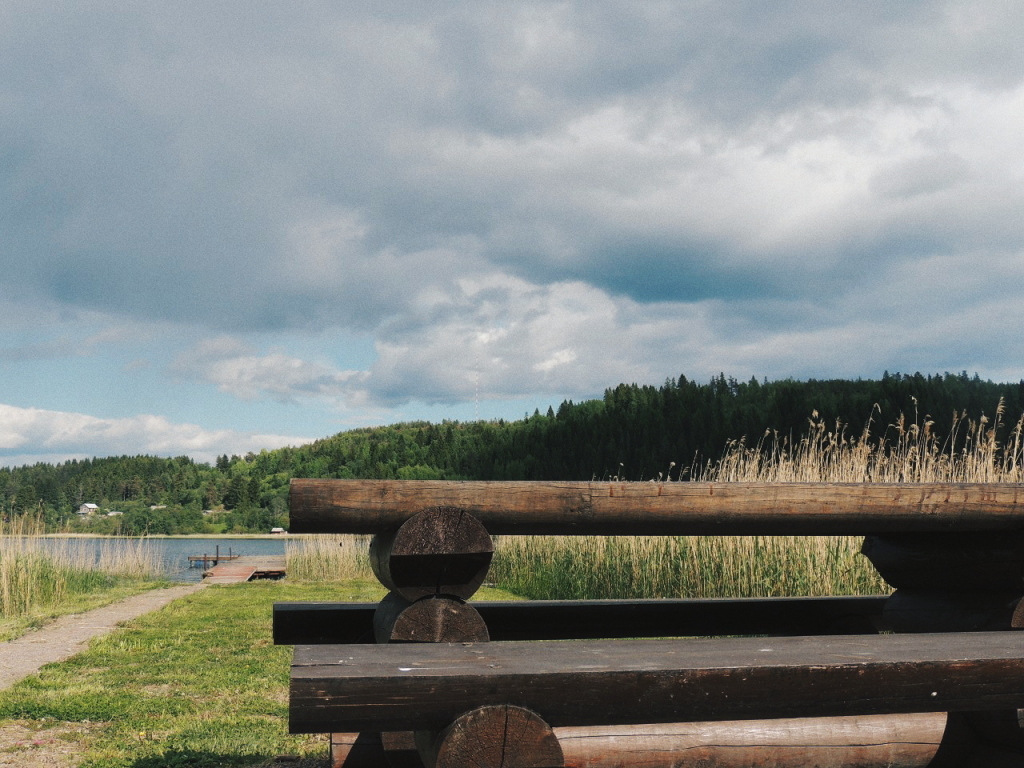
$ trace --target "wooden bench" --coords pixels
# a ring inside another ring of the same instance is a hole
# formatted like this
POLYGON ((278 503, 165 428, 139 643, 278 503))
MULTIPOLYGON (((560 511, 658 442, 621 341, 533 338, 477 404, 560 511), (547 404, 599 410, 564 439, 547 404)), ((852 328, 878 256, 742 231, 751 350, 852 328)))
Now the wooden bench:
MULTIPOLYGON (((1024 635, 1009 631, 1024 625, 1024 487, 1006 485, 862 485, 643 483, 517 483, 294 480, 291 492, 291 530, 297 533, 372 533, 371 563, 392 594, 379 606, 281 604, 275 610, 275 642, 296 642, 289 721, 294 732, 363 732, 369 738, 341 737, 335 764, 384 766, 552 765, 685 765, 663 741, 687 723, 712 721, 717 731, 740 720, 762 733, 783 722, 801 724, 828 714, 850 743, 842 756, 800 747, 801 765, 1024 766, 1024 745, 1017 710, 1024 705, 1024 635), (493 548, 489 534, 700 535, 865 535, 864 552, 897 591, 890 597, 707 601, 619 601, 520 603, 465 603, 485 577, 493 548), (906 750, 900 758, 857 742, 881 726, 931 746, 931 751, 906 750), (526 643, 506 641, 575 638, 667 637, 685 634, 768 634, 767 638, 616 640, 526 643), (594 749, 569 755, 561 748, 595 726, 594 749), (370 639, 380 642, 473 641, 398 645, 302 645, 370 639), (643 752, 632 740, 659 726, 659 746, 643 752), (949 712, 939 747, 934 715, 949 712), (832 634, 881 629, 930 634, 832 634), (626 741, 606 738, 611 729, 619 729, 626 741), (357 748, 375 739, 377 750, 357 748)), ((742 759, 767 765, 781 753, 751 745, 742 759)), ((705 765, 726 765, 726 752, 698 751, 705 765)))

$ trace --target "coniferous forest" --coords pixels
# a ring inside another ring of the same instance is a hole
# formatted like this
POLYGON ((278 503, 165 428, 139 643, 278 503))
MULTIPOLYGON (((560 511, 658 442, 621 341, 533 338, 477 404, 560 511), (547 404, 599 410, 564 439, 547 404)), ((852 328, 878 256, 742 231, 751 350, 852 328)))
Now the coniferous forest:
POLYGON ((239 456, 220 456, 212 466, 184 457, 121 456, 0 469, 0 506, 4 515, 40 514, 50 529, 125 534, 267 532, 273 526, 287 527, 287 487, 291 477, 518 480, 585 480, 615 477, 643 481, 661 476, 682 481, 739 439, 756 446, 760 441, 796 440, 809 429, 810 419, 859 436, 867 425, 879 437, 902 417, 912 423, 934 422, 929 429, 948 438, 955 420, 995 419, 998 407, 1004 436, 1024 414, 1024 383, 994 383, 966 373, 934 375, 885 374, 877 380, 739 381, 721 375, 704 384, 680 376, 659 386, 621 384, 606 391, 601 399, 560 404, 513 421, 406 423, 347 431, 306 445, 239 456), (97 504, 100 514, 87 516, 75 514, 83 503, 97 504))

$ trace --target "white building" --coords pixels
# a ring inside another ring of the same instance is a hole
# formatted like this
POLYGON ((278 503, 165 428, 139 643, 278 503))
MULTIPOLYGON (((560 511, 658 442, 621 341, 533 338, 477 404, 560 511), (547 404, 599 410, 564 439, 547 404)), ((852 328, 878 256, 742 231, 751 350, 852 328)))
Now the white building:
POLYGON ((82 515, 91 515, 97 512, 99 509, 98 505, 91 503, 84 503, 77 509, 77 514, 82 515))

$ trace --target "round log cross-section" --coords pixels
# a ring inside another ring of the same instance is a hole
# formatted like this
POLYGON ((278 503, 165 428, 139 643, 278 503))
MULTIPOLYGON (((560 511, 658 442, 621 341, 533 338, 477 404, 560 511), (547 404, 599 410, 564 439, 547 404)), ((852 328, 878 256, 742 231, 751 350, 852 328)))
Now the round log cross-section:
POLYGON ((479 612, 472 606, 458 599, 444 596, 426 597, 412 603, 395 593, 391 593, 379 604, 374 616, 374 635, 377 643, 488 642, 489 638, 487 627, 479 612))
POLYGON ((452 507, 433 507, 424 510, 405 521, 397 530, 376 535, 370 545, 371 567, 381 583, 392 591, 411 601, 430 595, 446 595, 468 600, 477 590, 486 576, 494 551, 493 541, 478 519, 461 509, 452 507))
POLYGON ((472 710, 460 716, 447 728, 438 734, 431 732, 417 732, 416 739, 425 768, 562 768, 564 761, 562 749, 552 729, 540 716, 528 709, 510 705, 489 705, 472 710))

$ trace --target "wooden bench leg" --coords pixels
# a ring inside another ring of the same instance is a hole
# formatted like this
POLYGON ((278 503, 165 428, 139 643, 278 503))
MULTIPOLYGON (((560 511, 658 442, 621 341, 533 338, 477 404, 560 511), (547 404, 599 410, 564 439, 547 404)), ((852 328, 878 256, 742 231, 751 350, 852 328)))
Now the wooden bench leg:
POLYGON ((384 752, 379 735, 371 733, 332 733, 331 738, 331 768, 382 768, 386 765, 384 752))
POLYGON ((535 713, 527 709, 510 705, 493 705, 477 708, 462 715, 440 733, 419 732, 415 735, 425 768, 562 768, 564 764, 562 749, 551 727, 535 713))

